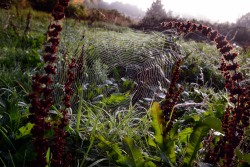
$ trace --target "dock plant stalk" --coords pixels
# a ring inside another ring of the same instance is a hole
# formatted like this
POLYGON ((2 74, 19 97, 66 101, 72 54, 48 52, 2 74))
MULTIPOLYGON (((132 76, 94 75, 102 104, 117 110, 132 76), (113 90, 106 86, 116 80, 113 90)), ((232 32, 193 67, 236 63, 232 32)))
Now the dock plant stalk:
POLYGON ((233 166, 236 162, 236 156, 235 151, 242 141, 247 127, 249 127, 250 113, 250 85, 244 86, 241 83, 244 79, 242 72, 238 72, 239 64, 237 61, 238 53, 233 51, 233 47, 224 35, 219 34, 218 31, 214 30, 210 27, 201 24, 197 24, 189 21, 187 22, 177 22, 174 21, 170 22, 163 22, 161 26, 168 29, 176 28, 177 32, 186 34, 198 31, 215 43, 217 48, 222 55, 220 67, 217 69, 221 71, 225 81, 225 87, 229 94, 229 101, 230 105, 228 105, 222 119, 222 129, 224 134, 216 144, 213 148, 211 146, 205 158, 205 162, 212 164, 217 165, 222 161, 222 167, 229 167, 233 166))
POLYGON ((50 112, 51 108, 54 103, 53 96, 56 92, 54 92, 53 85, 54 82, 53 77, 57 74, 56 69, 57 52, 60 41, 59 35, 62 30, 62 26, 60 25, 60 21, 65 17, 64 12, 65 8, 69 5, 69 0, 59 0, 57 4, 54 8, 52 12, 53 20, 48 29, 47 33, 48 39, 43 58, 45 64, 43 73, 39 73, 35 74, 32 78, 32 93, 29 94, 29 98, 31 103, 29 121, 35 125, 31 131, 33 140, 34 150, 36 154, 33 164, 33 166, 40 167, 44 167, 49 164, 52 167, 57 167, 59 166, 64 167, 69 166, 72 159, 71 154, 67 153, 66 155, 65 146, 66 144, 65 139, 67 134, 64 129, 69 124, 67 108, 71 107, 70 100, 74 90, 70 86, 74 80, 74 69, 77 65, 74 59, 68 66, 66 76, 66 81, 64 84, 64 96, 62 102, 63 106, 61 107, 60 112, 57 117, 52 121, 50 117, 50 112), (46 155, 49 150, 51 154, 50 161, 46 160, 46 155), (49 135, 51 132, 53 135, 49 135))

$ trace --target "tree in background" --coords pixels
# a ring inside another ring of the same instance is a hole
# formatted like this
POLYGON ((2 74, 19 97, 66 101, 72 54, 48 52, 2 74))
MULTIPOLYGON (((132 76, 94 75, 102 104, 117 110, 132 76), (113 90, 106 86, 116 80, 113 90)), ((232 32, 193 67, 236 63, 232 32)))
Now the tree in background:
POLYGON ((142 25, 145 26, 151 26, 160 25, 158 24, 166 20, 167 18, 167 14, 164 8, 163 7, 163 3, 162 5, 161 0, 157 0, 153 2, 151 6, 147 11, 144 17, 141 22, 142 25))
POLYGON ((238 26, 250 28, 250 12, 248 13, 247 13, 239 18, 236 23, 237 25, 238 26))
POLYGON ((29 0, 30 3, 33 9, 47 12, 52 12, 53 9, 56 4, 57 4, 58 0, 29 0))
POLYGON ((19 8, 25 8, 29 7, 29 5, 28 0, 0 0, 0 8, 3 8, 8 9, 12 7, 10 6, 15 6, 19 8))

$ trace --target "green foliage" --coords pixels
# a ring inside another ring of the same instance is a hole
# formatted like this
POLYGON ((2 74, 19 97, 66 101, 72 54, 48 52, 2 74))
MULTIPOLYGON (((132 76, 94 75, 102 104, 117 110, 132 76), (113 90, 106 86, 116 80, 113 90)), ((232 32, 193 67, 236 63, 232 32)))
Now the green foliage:
POLYGON ((71 4, 65 9, 65 13, 66 17, 74 18, 83 20, 86 19, 87 19, 88 15, 87 11, 85 7, 86 6, 80 5, 71 4))
POLYGON ((180 142, 182 143, 186 143, 189 139, 190 138, 190 134, 193 132, 193 128, 188 127, 184 129, 178 133, 178 137, 180 142))
POLYGON ((249 166, 250 163, 250 154, 248 153, 245 154, 240 151, 242 150, 237 149, 235 150, 236 154, 236 155, 239 159, 240 160, 244 162, 248 163, 249 166))
POLYGON ((120 105, 124 102, 126 102, 129 98, 129 94, 111 94, 111 96, 109 97, 107 97, 101 100, 101 104, 102 103, 106 105, 112 107, 110 106, 120 105))
POLYGON ((211 129, 220 132, 222 131, 222 125, 221 120, 214 116, 214 113, 211 113, 208 111, 203 114, 196 115, 190 116, 183 116, 184 121, 179 122, 178 120, 173 127, 169 134, 164 134, 164 129, 166 126, 163 115, 162 111, 159 104, 159 103, 154 102, 151 108, 152 126, 154 130, 154 136, 153 140, 149 137, 148 142, 149 140, 149 145, 155 148, 161 149, 158 151, 162 158, 162 160, 165 155, 165 163, 169 165, 173 164, 176 165, 178 164, 182 166, 193 166, 194 162, 197 158, 197 153, 202 147, 202 143, 205 137, 211 129), (180 148, 180 150, 176 152, 176 146, 180 148), (179 159, 179 155, 183 155, 183 159, 179 159), (186 123, 190 126, 185 128, 186 123), (192 120, 189 119, 192 118, 192 120))
POLYGON ((101 136, 98 136, 98 138, 101 142, 98 144, 101 149, 104 149, 108 151, 107 153, 110 158, 114 158, 113 159, 118 161, 119 163, 119 161, 123 163, 126 163, 126 159, 124 155, 123 157, 122 150, 118 147, 120 146, 116 143, 117 144, 114 144, 106 140, 101 136))
POLYGON ((2 31, 0 33, 0 46, 1 50, 0 59, 0 64, 4 64, 4 66, 8 68, 15 67, 20 64, 22 68, 37 67, 40 62, 41 62, 40 57, 42 45, 44 44, 45 40, 45 36, 42 34, 36 34, 33 32, 27 33, 23 32, 25 31, 24 22, 15 17, 13 17, 10 22, 14 22, 12 21, 18 22, 18 25, 13 25, 14 29, 10 27, 9 22, 8 24, 4 26, 9 26, 8 30, 2 31))
MULTIPOLYGON (((162 136, 164 128, 163 125, 163 114, 161 109, 159 103, 155 102, 152 107, 150 112, 152 117, 152 127, 153 127, 155 132, 154 137, 155 142, 161 147, 163 147, 163 136, 162 136)), ((154 143, 153 145, 155 145, 154 143)))
POLYGON ((129 80, 126 80, 122 82, 120 93, 121 91, 122 93, 125 92, 133 90, 134 86, 134 83, 133 82, 129 80))
POLYGON ((219 65, 219 59, 220 55, 215 46, 204 43, 201 43, 193 41, 187 41, 189 42, 181 43, 185 51, 186 56, 182 69, 180 80, 184 83, 195 83, 201 85, 207 85, 214 88, 218 90, 221 90, 224 86, 223 80, 224 82, 224 80, 217 68, 219 65))
POLYGON ((30 131, 32 127, 32 125, 28 123, 25 125, 28 115, 28 106, 25 102, 21 101, 23 97, 17 94, 16 90, 11 90, 2 88, 0 92, 1 93, 0 102, 0 142, 1 146, 0 151, 0 157, 3 163, 7 164, 7 166, 11 166, 17 164, 24 164, 29 162, 33 157, 33 149, 31 143, 30 135, 30 131), (28 156, 31 158, 29 160, 25 160, 26 156, 28 156))
POLYGON ((183 166, 193 166, 193 162, 196 157, 198 151, 201 147, 201 143, 203 139, 207 134, 209 130, 210 129, 205 126, 203 126, 199 124, 198 124, 194 127, 193 132, 190 136, 190 138, 186 149, 186 153, 184 157, 183 164, 183 166))
POLYGON ((19 128, 19 131, 16 136, 16 139, 21 139, 19 138, 26 137, 27 135, 31 135, 31 132, 30 134, 32 127, 33 129, 34 124, 31 124, 29 121, 26 125, 19 128))
POLYGON ((127 153, 124 155, 121 149, 118 144, 113 144, 110 142, 109 142, 102 137, 99 137, 99 140, 102 142, 98 144, 101 148, 106 150, 108 149, 104 147, 108 147, 110 151, 108 153, 109 157, 115 158, 114 159, 119 165, 124 166, 143 167, 156 167, 156 165, 151 161, 149 159, 145 159, 141 151, 135 144, 133 139, 131 138, 126 137, 123 139, 124 151, 127 153))

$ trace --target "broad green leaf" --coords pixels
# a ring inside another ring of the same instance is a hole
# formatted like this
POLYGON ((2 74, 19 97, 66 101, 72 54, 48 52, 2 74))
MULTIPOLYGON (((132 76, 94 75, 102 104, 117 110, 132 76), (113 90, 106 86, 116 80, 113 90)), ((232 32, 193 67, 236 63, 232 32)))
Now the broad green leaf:
POLYGON ((198 122, 200 119, 200 114, 195 114, 190 117, 193 118, 195 122, 198 122))
POLYGON ((122 166, 124 166, 133 167, 133 163, 131 159, 132 158, 130 158, 127 156, 122 156, 117 158, 119 159, 115 161, 122 166))
POLYGON ((222 132, 222 124, 221 120, 215 117, 211 116, 206 118, 202 121, 204 125, 208 126, 208 127, 220 132, 222 132))
POLYGON ((162 126, 163 120, 163 114, 159 104, 160 103, 154 102, 151 109, 151 113, 150 111, 152 118, 152 126, 154 129, 155 133, 154 137, 155 137, 156 144, 157 142, 162 148, 163 142, 163 135, 162 137, 163 131, 163 124, 162 126))
POLYGON ((179 122, 175 122, 177 123, 174 123, 173 127, 170 131, 168 135, 170 136, 168 137, 172 140, 174 140, 178 139, 178 131, 180 127, 180 123, 179 122))
POLYGON ((19 132, 16 136, 16 139, 19 139, 30 134, 32 127, 33 129, 34 124, 30 123, 25 124, 27 125, 21 127, 20 129, 19 127, 19 132))
POLYGON ((193 131, 193 128, 188 127, 188 128, 183 129, 178 135, 180 142, 183 143, 187 142, 187 140, 190 135, 193 131))
POLYGON ((174 141, 170 139, 171 140, 169 140, 165 142, 164 141, 164 145, 166 149, 166 154, 171 162, 171 163, 175 164, 176 163, 176 159, 175 146, 175 142, 174 141))
POLYGON ((135 146, 135 144, 132 138, 125 137, 123 140, 125 145, 127 147, 126 151, 127 149, 129 156, 130 159, 131 157, 133 164, 133 166, 138 167, 144 167, 145 161, 141 152, 139 148, 135 146))
POLYGON ((156 147, 156 144, 153 139, 149 136, 148 139, 148 144, 153 147, 156 147))
POLYGON ((147 162, 146 162, 144 166, 145 167, 158 167, 151 161, 147 162))
POLYGON ((189 141, 186 149, 186 153, 184 157, 183 163, 183 167, 184 166, 192 167, 194 161, 197 155, 198 150, 201 148, 202 144, 203 143, 201 143, 203 139, 207 134, 208 133, 210 128, 204 125, 201 125, 201 123, 198 123, 194 128, 192 133, 191 133, 189 141))
POLYGON ((48 165, 45 166, 47 167, 51 166, 48 164, 50 164, 50 160, 51 156, 50 147, 49 147, 46 153, 46 161, 48 165))
POLYGON ((115 143, 115 144, 110 142, 106 140, 105 140, 103 136, 97 136, 97 137, 102 143, 97 144, 102 148, 106 146, 108 146, 110 148, 114 151, 115 151, 116 154, 120 156, 122 156, 122 152, 119 147, 117 143, 115 143), (104 143, 105 145, 105 146, 103 145, 104 143))
POLYGON ((102 102, 107 105, 118 104, 122 102, 127 100, 128 98, 128 94, 124 94, 120 93, 122 94, 111 94, 111 96, 103 99, 102 102))
POLYGON ((235 152, 236 155, 241 161, 243 157, 243 154, 240 149, 236 149, 235 152))
POLYGON ((125 156, 122 154, 122 150, 119 147, 118 143, 112 143, 106 140, 105 140, 103 136, 95 136, 101 141, 98 145, 99 147, 103 149, 107 149, 107 146, 110 150, 111 148, 111 151, 107 151, 108 157, 109 157, 116 160, 116 162, 122 165, 123 166, 131 166, 132 164, 131 159, 129 157, 125 156))
POLYGON ((242 160, 248 163, 250 163, 250 154, 248 153, 249 154, 244 154, 242 158, 242 160))
POLYGON ((174 167, 174 166, 169 159, 166 154, 166 153, 161 150, 159 150, 160 157, 162 160, 165 166, 170 167, 174 167))

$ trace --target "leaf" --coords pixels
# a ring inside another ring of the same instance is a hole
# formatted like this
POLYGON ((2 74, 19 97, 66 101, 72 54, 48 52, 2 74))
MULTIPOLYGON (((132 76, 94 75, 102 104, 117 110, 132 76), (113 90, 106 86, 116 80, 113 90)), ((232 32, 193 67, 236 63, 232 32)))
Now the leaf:
POLYGON ((163 135, 162 137, 163 131, 163 124, 162 126, 163 120, 163 114, 159 104, 160 103, 154 102, 150 111, 152 118, 152 126, 154 129, 155 133, 154 135, 156 143, 158 143, 160 146, 161 148, 163 145, 163 135))
POLYGON ((187 139, 193 131, 193 128, 188 127, 188 128, 183 129, 178 135, 180 142, 183 143, 187 142, 187 139))
MULTIPOLYGON (((155 140, 155 141, 159 146, 162 152, 164 152, 168 158, 171 162, 172 163, 176 163, 175 144, 173 137, 177 136, 177 132, 178 130, 179 124, 175 124, 175 125, 171 130, 167 136, 163 136, 163 124, 164 120, 162 111, 159 104, 160 103, 154 102, 151 109, 152 123, 152 125, 155 131, 155 136, 154 134, 155 140)), ((152 142, 151 144, 153 144, 152 142)))
POLYGON ((211 116, 206 118, 202 121, 204 125, 208 126, 208 127, 220 132, 222 132, 222 124, 221 120, 215 117, 211 116))
POLYGON ((168 158, 166 154, 167 153, 161 152, 163 151, 159 150, 160 158, 161 158, 165 165, 166 166, 170 167, 174 167, 174 166, 168 158))
POLYGON ((105 98, 101 101, 108 104, 118 103, 126 99, 126 97, 122 94, 111 94, 111 96, 107 98, 105 98))
POLYGON ((171 129, 169 133, 169 137, 171 140, 175 140, 178 139, 178 132, 179 134, 178 130, 180 129, 180 124, 181 123, 177 122, 175 123, 174 124, 172 129, 171 129))
POLYGON ((149 136, 148 139, 148 144, 153 147, 156 147, 156 144, 153 139, 149 136))
POLYGON ((170 158, 168 159, 172 162, 171 163, 175 164, 176 163, 176 159, 175 146, 175 142, 172 140, 170 139, 165 142, 164 143, 166 150, 166 155, 170 158))
POLYGON ((236 149, 235 152, 235 153, 239 160, 241 160, 245 162, 250 163, 250 154, 249 153, 247 154, 242 153, 240 149, 236 149))
POLYGON ((51 166, 50 165, 49 166, 51 157, 50 147, 49 147, 46 153, 46 161, 48 165, 45 166, 47 167, 51 166))
POLYGON ((242 160, 243 156, 243 154, 240 149, 236 149, 235 152, 235 153, 238 158, 238 159, 242 160))
POLYGON ((133 166, 138 167, 144 167, 145 161, 141 152, 139 148, 135 146, 135 144, 132 138, 125 137, 123 140, 126 147, 127 147, 126 151, 127 149, 129 156, 130 159, 132 159, 133 165, 133 166))
POLYGON ((26 125, 21 127, 20 129, 19 127, 19 132, 16 136, 16 139, 19 139, 30 134, 31 129, 33 128, 34 124, 28 123, 26 125))
POLYGON ((145 167, 158 167, 151 161, 145 163, 145 167))
POLYGON ((190 117, 193 118, 194 121, 197 122, 200 120, 200 114, 195 114, 190 117))
POLYGON ((118 163, 126 163, 127 160, 123 154, 122 156, 122 152, 117 143, 112 143, 106 140, 105 140, 103 136, 95 136, 102 142, 97 145, 102 149, 106 149, 108 146, 109 150, 110 148, 111 150, 109 155, 113 157, 111 158, 116 158, 118 163))
POLYGON ((250 154, 248 153, 249 154, 244 154, 242 158, 242 160, 248 163, 250 163, 250 154))
POLYGON ((194 128, 192 133, 191 133, 189 141, 186 149, 186 153, 184 157, 183 164, 183 166, 187 167, 185 166, 191 167, 197 155, 198 150, 201 148, 201 143, 203 139, 207 134, 210 128, 201 124, 202 123, 198 123, 194 128))

